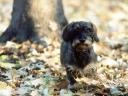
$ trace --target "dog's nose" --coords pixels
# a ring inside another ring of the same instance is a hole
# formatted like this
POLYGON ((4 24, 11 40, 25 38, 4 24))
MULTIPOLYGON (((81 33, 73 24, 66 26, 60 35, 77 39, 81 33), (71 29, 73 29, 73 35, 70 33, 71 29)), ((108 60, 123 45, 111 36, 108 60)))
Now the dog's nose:
POLYGON ((83 43, 85 42, 85 39, 80 39, 80 42, 83 43))

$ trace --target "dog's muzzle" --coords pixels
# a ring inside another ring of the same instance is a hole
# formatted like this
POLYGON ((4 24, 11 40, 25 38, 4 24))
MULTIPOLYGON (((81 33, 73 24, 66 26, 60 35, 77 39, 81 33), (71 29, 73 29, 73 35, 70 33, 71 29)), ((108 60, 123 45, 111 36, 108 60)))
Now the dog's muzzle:
POLYGON ((92 43, 92 38, 88 37, 85 39, 77 39, 73 41, 72 46, 77 50, 83 51, 82 50, 84 51, 89 48, 91 47, 93 42, 92 43))

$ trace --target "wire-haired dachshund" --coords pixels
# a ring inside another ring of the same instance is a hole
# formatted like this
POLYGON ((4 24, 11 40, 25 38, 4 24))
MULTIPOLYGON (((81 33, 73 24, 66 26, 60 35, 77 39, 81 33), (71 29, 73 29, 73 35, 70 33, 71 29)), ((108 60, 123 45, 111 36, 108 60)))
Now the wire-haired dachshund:
POLYGON ((92 44, 99 41, 97 34, 96 26, 90 22, 76 21, 78 22, 73 22, 67 25, 64 29, 62 35, 62 39, 61 47, 60 58, 62 65, 64 65, 66 70, 67 76, 67 78, 69 82, 69 86, 67 86, 71 89, 74 88, 74 85, 76 82, 75 78, 80 76, 81 72, 86 66, 92 62, 95 62, 97 58, 97 56, 94 51, 93 48, 92 44))

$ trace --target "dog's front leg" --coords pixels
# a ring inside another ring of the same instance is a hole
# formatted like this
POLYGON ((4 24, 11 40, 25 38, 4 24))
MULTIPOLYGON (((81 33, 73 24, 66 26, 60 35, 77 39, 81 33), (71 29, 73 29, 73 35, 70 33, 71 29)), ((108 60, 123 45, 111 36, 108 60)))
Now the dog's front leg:
POLYGON ((70 85, 71 84, 72 85, 76 83, 76 81, 73 75, 74 71, 74 70, 69 69, 69 68, 66 69, 67 75, 67 77, 70 85))
POLYGON ((66 68, 67 75, 68 83, 69 81, 68 89, 73 90, 71 91, 76 91, 77 83, 76 79, 75 81, 75 75, 74 77, 75 70, 74 70, 70 68, 66 68))

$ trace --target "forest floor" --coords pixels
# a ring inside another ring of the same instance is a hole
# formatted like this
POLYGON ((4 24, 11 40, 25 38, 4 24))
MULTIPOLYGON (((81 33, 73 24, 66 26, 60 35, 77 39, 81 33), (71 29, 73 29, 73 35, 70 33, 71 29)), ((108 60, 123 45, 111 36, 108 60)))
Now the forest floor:
MULTIPOLYGON (((95 74, 90 72, 89 76, 78 79, 79 83, 79 88, 78 86, 77 92, 73 93, 73 92, 67 89, 68 83, 66 80, 65 71, 63 67, 61 66, 59 58, 60 56, 60 43, 52 41, 48 38, 44 38, 46 44, 45 46, 40 44, 32 43, 29 41, 23 42, 22 44, 18 44, 11 41, 9 41, 4 45, 0 44, 0 96, 128 96, 128 20, 127 16, 128 12, 128 0, 123 0, 123 2, 120 0, 113 1, 111 0, 64 0, 65 13, 70 23, 71 22, 77 20, 88 20, 93 22, 97 25, 98 31, 98 35, 100 38, 100 42, 94 45, 94 49, 98 56, 98 60, 95 66, 96 70, 95 74)), ((0 32, 2 33, 7 27, 9 23, 11 17, 10 16, 12 4, 11 0, 0 0, 0 32)))

